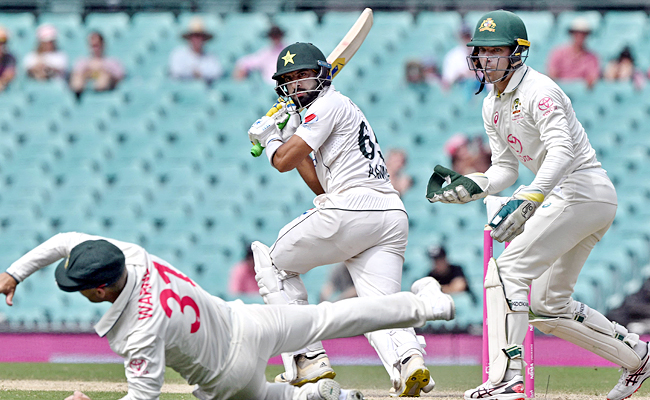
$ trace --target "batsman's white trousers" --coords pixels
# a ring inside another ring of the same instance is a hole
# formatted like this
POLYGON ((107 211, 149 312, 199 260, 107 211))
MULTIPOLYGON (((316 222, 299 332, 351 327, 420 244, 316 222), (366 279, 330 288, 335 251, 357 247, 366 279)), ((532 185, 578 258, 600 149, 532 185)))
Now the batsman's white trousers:
POLYGON ((400 210, 382 211, 365 211, 315 208, 308 211, 285 226, 280 232, 276 241, 271 248, 271 256, 275 266, 279 269, 303 274, 315 267, 319 266, 344 262, 350 273, 359 297, 396 293, 401 290, 402 268, 408 235, 408 219, 406 213, 400 210))
POLYGON ((205 400, 226 399, 291 400, 294 392, 297 388, 286 383, 268 383, 264 377, 268 359, 281 353, 295 351, 315 341, 359 335, 365 332, 383 329, 422 326, 432 315, 432 310, 411 292, 401 292, 382 299, 372 298, 352 298, 332 303, 326 302, 316 305, 248 305, 238 301, 228 303, 232 309, 233 334, 226 364, 223 373, 210 384, 194 391, 196 397, 205 400))
POLYGON ((617 205, 616 193, 613 185, 602 169, 598 168, 573 173, 560 184, 561 193, 551 193, 526 223, 524 232, 513 240, 509 246, 497 260, 507 299, 526 299, 531 282, 531 309, 536 315, 572 318, 572 294, 579 274, 588 256, 596 243, 600 240, 611 225, 615 216, 617 205))
MULTIPOLYGON (((338 209, 337 205, 354 203, 355 197, 332 200, 320 195, 314 202, 317 207, 308 211, 285 226, 280 232, 276 241, 271 248, 271 256, 275 266, 279 269, 302 274, 318 266, 344 262, 349 271, 359 297, 380 296, 399 292, 401 288, 402 269, 408 236, 408 217, 403 209, 376 210, 338 209)), ((384 330, 366 333, 368 339, 377 352, 383 364, 392 380, 399 380, 399 372, 396 367, 401 359, 413 354, 422 354, 424 350, 413 329, 384 330)), ((319 341, 299 351, 315 351, 323 347, 319 341)), ((399 205, 403 207, 399 198, 395 197, 399 205)))

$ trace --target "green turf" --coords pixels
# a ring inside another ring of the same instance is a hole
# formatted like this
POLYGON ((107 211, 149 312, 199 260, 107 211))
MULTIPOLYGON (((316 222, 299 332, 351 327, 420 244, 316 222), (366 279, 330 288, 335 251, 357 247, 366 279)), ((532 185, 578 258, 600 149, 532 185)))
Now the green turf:
MULTIPOLYGON (((564 392, 602 397, 615 385, 621 373, 615 368, 536 367, 536 390, 538 398, 542 398, 548 389, 549 393, 564 392)), ((32 379, 124 382, 125 378, 122 364, 76 364, 0 363, 0 380, 32 379)), ((337 375, 336 379, 343 387, 365 389, 388 389, 388 376, 382 366, 334 366, 337 375)), ((479 384, 481 379, 479 366, 430 366, 431 374, 436 383, 436 389, 448 391, 463 391, 479 384)), ((0 391, 0 399, 24 399, 47 400, 54 398, 65 399, 75 388, 71 388, 70 392, 10 391, 0 391)), ((95 392, 87 392, 93 400, 115 399, 117 393, 95 392)), ((162 394, 161 400, 170 400, 193 399, 193 396, 186 394, 162 394)), ((185 382, 177 373, 168 369, 165 378, 166 382, 175 383, 185 382)), ((282 371, 282 367, 273 365, 267 368, 267 379, 272 380, 274 376, 282 371)), ((650 392, 650 385, 646 384, 639 392, 640 397, 650 392)))

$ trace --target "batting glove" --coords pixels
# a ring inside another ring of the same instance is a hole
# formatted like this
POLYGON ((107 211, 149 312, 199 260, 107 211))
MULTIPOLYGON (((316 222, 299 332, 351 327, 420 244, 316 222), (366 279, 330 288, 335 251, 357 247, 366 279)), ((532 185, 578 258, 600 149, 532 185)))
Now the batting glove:
POLYGON ((266 115, 273 118, 281 133, 281 138, 285 143, 294 134, 301 123, 301 118, 296 106, 292 100, 286 101, 279 99, 271 108, 266 115))
POLYGON ((432 203, 438 202, 449 203, 465 203, 486 197, 489 184, 489 179, 482 173, 474 173, 466 175, 462 175, 450 169, 444 167, 440 165, 436 165, 427 186, 427 199, 432 203))
POLYGON ((512 197, 508 199, 492 219, 488 225, 493 229, 490 236, 499 242, 509 242, 523 232, 525 222, 533 215, 535 211, 543 202, 545 197, 541 190, 535 187, 522 185, 515 192, 512 197))

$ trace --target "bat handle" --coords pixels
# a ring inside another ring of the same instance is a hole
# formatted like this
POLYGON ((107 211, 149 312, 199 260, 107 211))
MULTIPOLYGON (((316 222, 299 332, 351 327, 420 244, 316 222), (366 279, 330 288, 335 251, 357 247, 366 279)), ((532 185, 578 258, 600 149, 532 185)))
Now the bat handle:
POLYGON ((256 143, 251 149, 251 154, 253 157, 257 157, 261 156, 262 153, 264 148, 258 143, 256 143))

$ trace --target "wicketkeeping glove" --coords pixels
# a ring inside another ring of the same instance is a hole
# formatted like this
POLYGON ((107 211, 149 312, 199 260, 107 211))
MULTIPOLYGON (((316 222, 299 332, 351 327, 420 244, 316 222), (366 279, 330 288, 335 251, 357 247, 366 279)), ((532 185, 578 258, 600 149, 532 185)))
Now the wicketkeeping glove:
POLYGON ((427 199, 432 203, 438 202, 449 203, 465 203, 486 197, 489 184, 489 179, 482 173, 473 173, 466 175, 462 175, 450 169, 444 167, 440 165, 436 165, 427 186, 427 199))
POLYGON ((517 236, 523 232, 525 222, 533 215, 535 211, 543 202, 545 197, 541 190, 531 186, 525 186, 521 185, 510 199, 508 199, 492 219, 488 225, 493 229, 490 236, 499 242, 510 242, 517 236))

